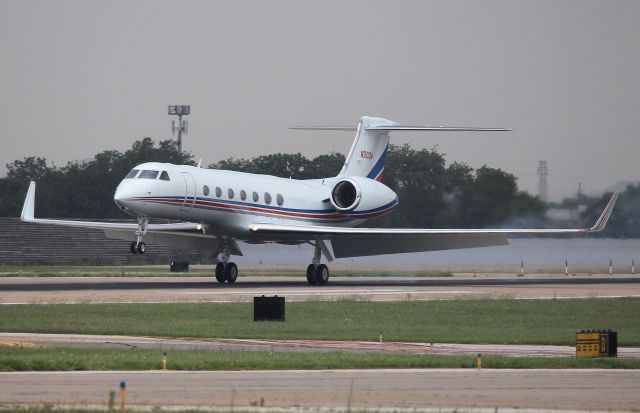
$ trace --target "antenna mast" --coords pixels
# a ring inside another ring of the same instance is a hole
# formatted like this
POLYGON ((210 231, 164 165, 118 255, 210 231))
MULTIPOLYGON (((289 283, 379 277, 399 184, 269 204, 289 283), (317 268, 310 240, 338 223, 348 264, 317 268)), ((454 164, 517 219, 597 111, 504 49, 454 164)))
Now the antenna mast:
POLYGON ((548 180, 547 182, 548 173, 547 160, 540 160, 538 169, 537 173, 539 177, 538 186, 539 197, 542 201, 547 202, 548 198, 547 192, 548 190, 548 180))
POLYGON ((179 153, 182 153, 182 136, 188 134, 188 122, 182 119, 182 116, 190 115, 190 105, 168 105, 168 115, 178 116, 177 126, 175 120, 172 120, 172 134, 175 139, 177 133, 177 148, 179 153))

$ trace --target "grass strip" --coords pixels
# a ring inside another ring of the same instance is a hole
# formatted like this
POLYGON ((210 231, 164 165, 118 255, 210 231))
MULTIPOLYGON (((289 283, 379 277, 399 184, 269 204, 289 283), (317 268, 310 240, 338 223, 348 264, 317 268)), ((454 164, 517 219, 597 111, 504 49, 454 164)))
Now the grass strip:
MULTIPOLYGON (((313 370, 334 369, 413 368, 475 368, 475 355, 463 356, 401 354, 361 354, 338 352, 309 353, 305 352, 243 352, 175 350, 168 353, 168 365, 171 370, 283 370, 309 369, 313 370)), ((161 352, 156 350, 140 349, 126 349, 30 348, 0 348, 0 371, 66 371, 89 370, 159 370, 162 366, 161 352)), ((600 359, 554 358, 531 358, 492 356, 483 356, 482 363, 483 368, 550 368, 554 369, 573 368, 599 368, 636 369, 640 368, 640 359, 604 358, 600 359)))
POLYGON ((584 329, 611 329, 618 332, 619 346, 640 346, 640 298, 614 298, 610 299, 537 300, 473 300, 451 301, 383 302, 342 301, 334 302, 295 302, 286 304, 286 322, 253 322, 253 303, 105 304, 15 305, 0 306, 0 332, 64 333, 180 337, 348 340, 377 341, 382 330, 386 341, 453 343, 520 344, 575 345, 575 332, 584 329))

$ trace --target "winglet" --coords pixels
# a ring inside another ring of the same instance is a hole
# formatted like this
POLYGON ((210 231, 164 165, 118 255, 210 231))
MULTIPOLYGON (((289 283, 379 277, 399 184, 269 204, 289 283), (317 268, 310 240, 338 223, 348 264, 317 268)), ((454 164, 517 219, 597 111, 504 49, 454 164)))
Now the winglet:
POLYGON ((615 192, 612 196, 610 200, 602 213, 594 225, 594 226, 586 230, 585 232, 598 232, 603 231, 608 221, 617 201, 619 197, 619 193, 615 192))
POLYGON ((31 181, 28 190, 23 207, 21 215, 21 221, 29 221, 34 220, 35 198, 36 181, 31 181))

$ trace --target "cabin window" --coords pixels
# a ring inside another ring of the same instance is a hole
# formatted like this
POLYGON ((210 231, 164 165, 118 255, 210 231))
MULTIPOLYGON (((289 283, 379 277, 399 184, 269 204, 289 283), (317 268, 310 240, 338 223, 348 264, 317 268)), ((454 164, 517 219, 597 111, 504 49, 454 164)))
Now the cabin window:
POLYGON ((206 196, 208 196, 210 192, 209 186, 205 185, 203 187, 203 194, 206 196))
POLYGON ((234 193, 233 189, 229 188, 228 191, 228 195, 229 199, 233 199, 234 197, 234 193))
POLYGON ((222 191, 220 187, 216 187, 215 191, 216 197, 220 198, 222 194, 222 191))
POLYGON ((265 192, 264 196, 264 200, 267 205, 271 204, 272 199, 271 195, 267 192, 265 192))
POLYGON ((258 193, 254 191, 252 195, 253 200, 254 202, 258 202, 259 198, 259 197, 258 193))
POLYGON ((166 181, 170 181, 169 175, 168 175, 167 171, 162 171, 162 172, 159 179, 162 180, 166 181))
POLYGON ((155 170, 143 170, 138 177, 138 179, 156 179, 159 173, 159 171, 155 170))
POLYGON ((138 174, 139 170, 135 169, 134 169, 130 171, 125 178, 125 179, 129 179, 133 178, 138 174))
POLYGON ((240 193, 240 198, 242 201, 246 200, 247 195, 245 190, 241 190, 240 193))
POLYGON ((284 202, 283 196, 282 195, 278 193, 276 199, 278 206, 282 206, 284 202))

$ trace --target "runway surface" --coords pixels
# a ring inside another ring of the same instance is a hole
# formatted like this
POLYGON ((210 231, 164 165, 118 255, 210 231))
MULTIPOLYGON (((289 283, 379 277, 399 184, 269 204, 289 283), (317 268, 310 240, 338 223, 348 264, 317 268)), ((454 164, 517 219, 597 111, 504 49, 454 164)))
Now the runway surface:
MULTIPOLYGON (((254 351, 303 352, 325 352, 330 351, 372 353, 383 353, 398 352, 418 354, 463 355, 475 356, 479 352, 484 355, 496 355, 518 357, 575 357, 575 346, 539 345, 460 344, 450 343, 377 342, 365 341, 261 339, 234 339, 208 338, 204 339, 109 335, 55 334, 29 333, 0 333, 0 346, 31 347, 128 348, 141 348, 165 350, 173 349, 190 350, 254 351)), ((618 358, 640 358, 640 347, 618 347, 618 358)))
POLYGON ((117 391, 120 380, 125 380, 127 388, 127 406, 168 406, 230 408, 241 410, 262 407, 292 408, 301 410, 314 408, 359 409, 401 408, 406 409, 437 408, 508 408, 550 410, 637 410, 640 405, 640 370, 484 370, 466 369, 382 370, 279 371, 161 372, 54 372, 0 373, 0 399, 6 404, 37 403, 60 404, 76 406, 105 406, 109 391, 117 391))
POLYGON ((546 275, 535 275, 520 277, 514 275, 474 274, 451 277, 332 277, 327 286, 309 286, 304 277, 276 276, 256 276, 240 277, 235 285, 219 284, 211 277, 57 277, 53 278, 23 277, 0 277, 0 304, 98 303, 122 303, 127 302, 150 303, 177 302, 251 302, 256 295, 283 295, 290 301, 321 300, 345 300, 386 301, 464 299, 505 299, 620 297, 640 297, 640 276, 622 275, 576 276, 546 275))

